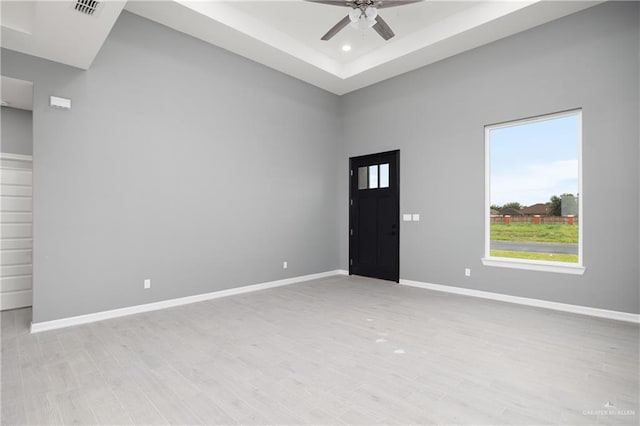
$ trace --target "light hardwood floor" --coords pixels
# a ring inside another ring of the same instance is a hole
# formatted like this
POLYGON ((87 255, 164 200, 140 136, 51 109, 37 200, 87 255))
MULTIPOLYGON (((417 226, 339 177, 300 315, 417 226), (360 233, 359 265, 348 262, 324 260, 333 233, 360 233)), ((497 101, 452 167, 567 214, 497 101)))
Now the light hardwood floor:
POLYGON ((401 424, 638 424, 639 329, 636 325, 423 290, 359 277, 336 277, 31 335, 28 330, 31 313, 29 309, 2 312, 2 424, 401 424))

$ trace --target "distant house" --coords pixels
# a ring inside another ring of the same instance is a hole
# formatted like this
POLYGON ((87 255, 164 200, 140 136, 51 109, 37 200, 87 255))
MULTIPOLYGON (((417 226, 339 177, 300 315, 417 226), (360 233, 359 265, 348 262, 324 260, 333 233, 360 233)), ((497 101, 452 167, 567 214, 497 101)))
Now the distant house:
POLYGON ((497 216, 501 213, 499 211, 494 209, 490 209, 490 215, 493 216, 497 216))
POLYGON ((537 215, 544 216, 549 215, 549 208, 546 204, 542 203, 538 203, 528 207, 524 208, 520 210, 521 214, 527 216, 532 216, 537 215))
POLYGON ((507 215, 512 216, 522 216, 522 212, 520 210, 512 208, 501 210, 499 214, 503 216, 507 215))

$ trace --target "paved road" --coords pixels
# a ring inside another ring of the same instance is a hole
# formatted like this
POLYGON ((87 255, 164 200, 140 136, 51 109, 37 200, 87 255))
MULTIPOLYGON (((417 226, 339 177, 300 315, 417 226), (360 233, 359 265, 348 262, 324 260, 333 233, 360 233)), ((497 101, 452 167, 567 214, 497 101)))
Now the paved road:
POLYGON ((491 250, 504 250, 511 251, 530 252, 564 254, 578 254, 578 244, 572 244, 543 243, 523 242, 500 241, 491 241, 491 250))

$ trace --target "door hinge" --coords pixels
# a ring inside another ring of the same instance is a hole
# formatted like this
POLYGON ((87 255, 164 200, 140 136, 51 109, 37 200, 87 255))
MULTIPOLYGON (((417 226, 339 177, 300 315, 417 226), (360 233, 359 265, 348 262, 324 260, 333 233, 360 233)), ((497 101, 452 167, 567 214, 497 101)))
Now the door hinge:
POLYGON ((353 264, 353 262, 351 258, 350 260, 350 266, 354 265, 353 264))
POLYGON ((353 170, 350 170, 350 176, 353 176, 353 170))
POLYGON ((353 203, 353 199, 350 199, 350 204, 352 207, 353 203))
POLYGON ((353 236, 353 229, 350 229, 350 235, 353 236))

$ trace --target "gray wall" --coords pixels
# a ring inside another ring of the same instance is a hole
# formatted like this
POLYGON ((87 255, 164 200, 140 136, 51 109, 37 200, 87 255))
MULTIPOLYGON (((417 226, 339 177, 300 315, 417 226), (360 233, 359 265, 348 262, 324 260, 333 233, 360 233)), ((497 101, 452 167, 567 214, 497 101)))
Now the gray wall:
POLYGON ((638 136, 638 4, 605 4, 339 98, 272 70, 128 13, 123 13, 91 69, 86 72, 3 49, 1 74, 34 82, 34 322, 43 321, 328 270, 347 267, 347 173, 349 156, 401 148, 401 211, 422 214, 420 223, 402 223, 401 278, 639 313, 638 274, 639 153, 638 136), (584 135, 584 277, 483 267, 484 210, 484 124, 583 107, 584 135), (68 97, 74 102, 71 112, 47 108, 49 95, 68 97), (624 215, 625 223, 611 221, 612 207, 624 215), (152 278, 152 290, 141 289, 144 278, 152 278), (472 267, 472 277, 464 278, 463 268, 472 267), (282 270, 282 260, 288 260, 290 269, 282 270), (373 120, 375 128, 359 125, 373 120))
POLYGON ((126 12, 119 19, 90 70, 86 72, 11 51, 2 51, 2 75, 34 81, 34 323, 43 321, 331 270, 337 267, 337 164, 339 138, 338 97, 293 78, 126 12), (47 106, 50 95, 72 98, 72 111, 54 110, 47 106), (143 279, 152 279, 152 289, 143 291, 143 279), (283 260, 290 262, 287 271, 282 268, 283 260))
MULTIPOLYGON (((421 214, 421 222, 401 223, 401 278, 634 313, 640 313, 638 263, 638 163, 639 23, 638 2, 604 4, 579 13, 344 96, 342 105, 345 145, 340 165, 341 170, 348 169, 348 157, 393 149, 401 149, 401 211, 421 214), (583 107, 583 152, 584 262, 586 269, 584 276, 484 267, 480 261, 484 251, 484 125, 574 108, 583 107), (464 277, 464 267, 472 267, 472 277, 464 277), (375 127, 361 126, 362 122, 372 122, 375 127)), ((347 178, 341 173, 341 267, 347 268, 347 178)))
POLYGON ((30 111, 6 107, 0 107, 1 143, 0 152, 25 155, 32 155, 32 150, 33 135, 32 126, 32 112, 30 111))

